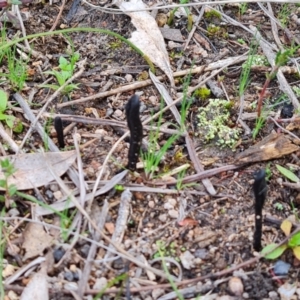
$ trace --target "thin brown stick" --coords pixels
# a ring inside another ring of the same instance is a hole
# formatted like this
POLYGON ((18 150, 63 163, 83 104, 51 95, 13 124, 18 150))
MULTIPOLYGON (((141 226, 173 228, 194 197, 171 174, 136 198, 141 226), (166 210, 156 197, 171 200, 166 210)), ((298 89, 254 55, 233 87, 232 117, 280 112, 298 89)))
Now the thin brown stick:
POLYGON ((50 30, 49 31, 49 32, 54 31, 59 21, 59 19, 60 19, 66 3, 66 0, 62 0, 62 3, 58 14, 55 20, 55 21, 52 26, 50 30))

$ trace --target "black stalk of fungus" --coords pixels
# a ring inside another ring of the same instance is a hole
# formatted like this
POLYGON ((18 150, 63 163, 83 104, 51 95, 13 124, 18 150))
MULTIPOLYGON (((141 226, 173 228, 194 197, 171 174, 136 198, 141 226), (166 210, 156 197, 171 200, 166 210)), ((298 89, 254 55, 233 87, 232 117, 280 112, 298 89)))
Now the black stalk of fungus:
POLYGON ((143 136, 143 129, 139 114, 140 104, 139 98, 137 95, 133 95, 129 100, 125 108, 126 112, 127 123, 130 131, 130 144, 128 156, 128 163, 126 167, 131 171, 136 171, 136 163, 137 163, 143 136))
POLYGON ((60 148, 64 148, 65 146, 64 139, 63 126, 62 121, 60 117, 55 117, 54 122, 54 127, 56 131, 57 135, 58 143, 60 148))
POLYGON ((262 247, 261 245, 262 229, 262 211, 264 203, 266 198, 267 192, 267 186, 265 178, 265 170, 260 170, 254 174, 254 180, 253 188, 255 199, 255 229, 254 236, 253 247, 255 251, 260 251, 262 247))

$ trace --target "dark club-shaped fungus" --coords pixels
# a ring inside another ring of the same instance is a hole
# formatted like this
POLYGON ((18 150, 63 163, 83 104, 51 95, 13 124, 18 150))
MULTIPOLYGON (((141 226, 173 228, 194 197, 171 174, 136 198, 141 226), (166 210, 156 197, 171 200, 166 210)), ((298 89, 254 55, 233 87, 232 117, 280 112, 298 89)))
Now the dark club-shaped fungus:
POLYGON ((260 251, 262 247, 261 245, 262 229, 262 211, 264 203, 266 198, 267 192, 267 186, 265 176, 265 170, 260 170, 254 174, 254 180, 253 188, 255 199, 255 228, 253 246, 255 251, 260 251))
POLYGON ((130 144, 128 156, 128 161, 127 168, 131 171, 135 171, 136 167, 136 164, 138 160, 143 134, 143 129, 139 114, 140 104, 139 98, 137 95, 133 95, 129 100, 125 108, 127 121, 130 132, 130 144))
POLYGON ((57 135, 58 143, 60 148, 64 148, 65 146, 64 139, 63 126, 62 121, 60 117, 55 117, 54 122, 54 127, 56 131, 57 135))

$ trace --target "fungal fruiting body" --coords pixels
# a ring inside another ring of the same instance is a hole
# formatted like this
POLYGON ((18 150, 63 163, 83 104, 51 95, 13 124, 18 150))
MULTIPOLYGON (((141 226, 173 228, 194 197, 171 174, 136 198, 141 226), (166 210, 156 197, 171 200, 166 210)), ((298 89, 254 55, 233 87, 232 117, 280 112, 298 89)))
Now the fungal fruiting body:
POLYGON ((262 247, 261 245, 262 229, 262 211, 264 203, 266 198, 267 192, 267 186, 265 176, 265 170, 260 170, 254 174, 254 180, 253 188, 255 199, 255 228, 253 246, 255 251, 260 251, 262 247))
POLYGON ((60 148, 64 148, 65 147, 64 138, 63 128, 62 121, 60 117, 55 117, 54 122, 54 127, 56 131, 57 135, 58 143, 60 148))
POLYGON ((135 171, 138 158, 142 141, 143 133, 143 129, 139 114, 140 104, 139 98, 137 95, 133 95, 129 100, 125 107, 127 122, 130 132, 130 144, 128 156, 128 161, 127 168, 131 171, 135 171))

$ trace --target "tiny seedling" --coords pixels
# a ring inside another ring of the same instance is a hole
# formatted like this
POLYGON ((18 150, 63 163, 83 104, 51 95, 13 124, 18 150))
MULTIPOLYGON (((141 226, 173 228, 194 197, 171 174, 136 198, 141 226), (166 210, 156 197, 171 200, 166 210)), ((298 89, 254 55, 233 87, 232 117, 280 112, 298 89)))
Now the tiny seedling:
MULTIPOLYGON (((269 253, 264 256, 267 259, 273 260, 281 256, 287 249, 291 249, 295 257, 299 260, 300 260, 300 232, 297 232, 289 238, 288 242, 280 246, 279 247, 277 243, 272 243, 263 248, 262 252, 261 250, 261 254, 269 253)), ((292 224, 290 220, 286 219, 282 223, 280 228, 284 233, 287 237, 291 234, 292 224)))
POLYGON ((5 206, 8 207, 9 207, 11 197, 16 194, 17 190, 17 187, 13 184, 9 184, 8 181, 9 177, 13 175, 13 172, 14 174, 16 170, 11 162, 7 159, 4 159, 0 161, 1 169, 4 176, 4 178, 0 180, 0 187, 4 189, 5 190, 5 194, 4 195, 0 195, 0 201, 1 201, 5 202, 5 206))
POLYGON ((0 119, 1 121, 5 121, 7 125, 9 128, 13 128, 14 124, 15 117, 11 115, 6 114, 5 111, 7 110, 8 100, 7 93, 2 90, 0 90, 0 119))
POLYGON ((298 50, 300 46, 294 47, 292 46, 291 48, 283 51, 279 51, 276 56, 275 61, 275 66, 272 67, 272 69, 271 73, 267 75, 267 77, 260 94, 259 97, 257 104, 257 114, 258 118, 261 116, 262 112, 263 100, 265 96, 267 89, 269 86, 271 82, 276 76, 280 67, 285 65, 290 57, 294 55, 294 53, 298 50))
POLYGON ((280 211, 283 211, 284 207, 281 203, 277 202, 274 204, 274 208, 280 211))
MULTIPOLYGON (((128 274, 124 273, 109 281, 105 287, 92 299, 94 300, 98 300, 102 299, 102 297, 107 289, 116 285, 120 285, 120 283, 123 287, 128 279, 128 274)), ((115 299, 119 299, 116 294, 115 299)), ((128 299, 130 299, 129 297, 128 299)))
MULTIPOLYGON (((52 71, 46 71, 45 74, 47 74, 54 75, 58 83, 59 84, 44 84, 40 86, 43 87, 47 87, 52 89, 55 90, 59 89, 68 80, 72 77, 75 69, 75 65, 76 63, 79 59, 79 53, 75 52, 71 55, 70 61, 65 58, 65 57, 61 56, 59 59, 59 71, 53 69, 52 71)), ((69 94, 73 91, 78 88, 78 84, 75 84, 71 83, 64 87, 64 88, 62 92, 64 94, 69 94)))
MULTIPOLYGON (((164 258, 170 255, 166 255, 166 250, 165 243, 162 241, 160 240, 156 242, 157 248, 158 249, 157 256, 155 257, 159 257, 161 258, 162 264, 163 269, 166 274, 172 288, 174 292, 179 300, 184 300, 184 298, 183 296, 178 289, 168 269, 166 262, 164 258)), ((170 246, 172 249, 172 242, 170 246)))
MULTIPOLYGON (((190 31, 191 31, 193 23, 193 20, 192 15, 190 11, 187 7, 184 7, 184 9, 186 13, 188 20, 187 30, 190 31)), ((167 22, 168 26, 170 26, 172 25, 174 21, 174 17, 177 10, 178 10, 178 6, 177 8, 174 8, 170 13, 170 14, 169 18, 167 22)), ((189 0, 180 0, 180 4, 184 4, 189 3, 189 0)))

